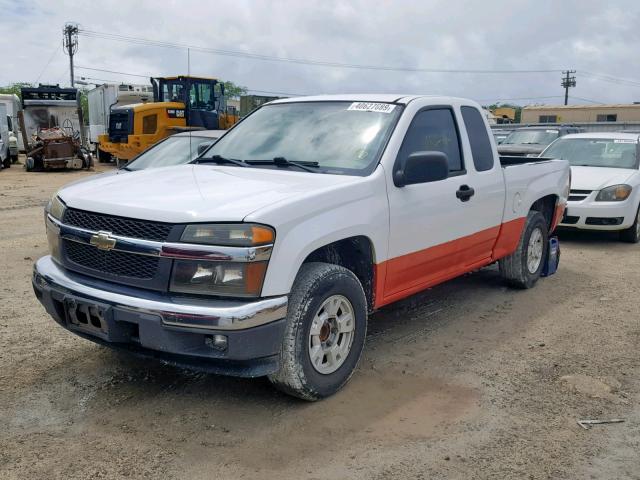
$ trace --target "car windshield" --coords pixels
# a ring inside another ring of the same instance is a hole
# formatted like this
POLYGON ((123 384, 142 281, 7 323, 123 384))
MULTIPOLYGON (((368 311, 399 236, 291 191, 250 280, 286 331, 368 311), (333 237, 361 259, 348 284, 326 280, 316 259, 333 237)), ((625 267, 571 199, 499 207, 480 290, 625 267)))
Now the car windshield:
POLYGON ((638 141, 631 139, 593 138, 561 138, 551 145, 543 152, 542 156, 547 157, 568 160, 571 165, 578 166, 611 167, 616 168, 638 168, 638 141))
POLYGON ((251 167, 282 168, 284 164, 274 165, 272 160, 277 157, 302 164, 311 162, 318 165, 313 170, 322 173, 353 175, 367 175, 375 169, 384 146, 401 111, 401 106, 387 103, 324 101, 274 104, 262 107, 242 121, 204 154, 203 158, 217 156, 249 162, 267 162, 259 165, 249 163, 251 167))
POLYGON ((559 130, 546 129, 548 130, 517 130, 508 135, 502 143, 503 145, 512 144, 526 144, 547 145, 559 137, 559 130))
POLYGON ((215 142, 216 138, 199 136, 194 135, 190 136, 176 136, 170 137, 152 147, 144 152, 126 165, 127 170, 140 170, 144 169, 171 166, 185 164, 196 158, 203 149, 199 146, 215 142))

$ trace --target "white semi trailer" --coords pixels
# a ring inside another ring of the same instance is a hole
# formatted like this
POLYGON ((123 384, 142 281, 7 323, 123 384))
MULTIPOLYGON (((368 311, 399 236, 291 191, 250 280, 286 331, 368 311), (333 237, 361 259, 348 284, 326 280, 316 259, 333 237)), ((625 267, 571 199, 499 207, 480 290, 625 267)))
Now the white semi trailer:
POLYGON ((0 105, 4 105, 6 108, 6 114, 9 118, 8 127, 9 131, 12 131, 17 138, 19 151, 24 151, 25 149, 18 118, 18 113, 21 109, 21 105, 19 97, 14 94, 0 94, 0 105))
POLYGON ((87 93, 89 113, 89 140, 91 149, 98 153, 99 160, 103 161, 108 159, 111 156, 107 154, 102 155, 98 148, 99 141, 98 139, 99 135, 106 134, 108 128, 110 111, 112 107, 153 101, 153 90, 151 85, 121 84, 104 84, 98 86, 87 93))

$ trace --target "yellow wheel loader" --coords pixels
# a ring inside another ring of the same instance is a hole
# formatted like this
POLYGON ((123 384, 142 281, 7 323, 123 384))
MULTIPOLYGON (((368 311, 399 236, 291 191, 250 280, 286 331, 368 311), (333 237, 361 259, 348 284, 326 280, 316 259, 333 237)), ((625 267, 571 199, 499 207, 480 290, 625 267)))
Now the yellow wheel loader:
POLYGON ((215 79, 189 76, 151 78, 155 100, 151 102, 113 107, 110 112, 108 133, 99 137, 98 156, 102 159, 111 155, 120 160, 129 160, 164 138, 180 131, 195 130, 211 130, 228 129, 238 121, 238 113, 227 108, 223 83, 215 79))

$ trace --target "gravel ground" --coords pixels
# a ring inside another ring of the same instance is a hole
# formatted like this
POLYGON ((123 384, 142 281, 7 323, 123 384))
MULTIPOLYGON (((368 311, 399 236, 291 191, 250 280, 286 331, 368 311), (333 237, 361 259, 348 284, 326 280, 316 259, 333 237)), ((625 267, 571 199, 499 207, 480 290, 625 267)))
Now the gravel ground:
POLYGON ((176 478, 381 479, 395 478, 640 479, 640 395, 639 318, 640 246, 619 243, 614 235, 563 234, 561 271, 527 292, 505 289, 492 266, 387 307, 372 316, 363 360, 351 383, 335 397, 311 405, 276 393, 264 379, 250 380, 198 374, 119 354, 76 337, 54 324, 32 294, 30 277, 33 261, 47 252, 41 208, 59 186, 96 172, 27 173, 17 165, 0 174, 0 479, 176 478), (575 421, 585 419, 624 418, 625 422, 582 429, 575 421))

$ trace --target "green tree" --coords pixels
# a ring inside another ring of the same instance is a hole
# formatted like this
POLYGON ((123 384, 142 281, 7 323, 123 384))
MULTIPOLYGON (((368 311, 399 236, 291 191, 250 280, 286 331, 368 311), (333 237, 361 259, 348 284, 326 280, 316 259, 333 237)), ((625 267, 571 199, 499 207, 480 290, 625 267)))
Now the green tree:
POLYGON ((243 95, 246 95, 248 91, 248 87, 237 85, 231 81, 221 81, 224 86, 225 92, 225 96, 228 98, 238 98, 243 95))
POLYGON ((17 83, 10 84, 6 86, 0 86, 0 94, 16 94, 20 99, 21 95, 21 88, 26 87, 32 87, 33 85, 27 82, 19 82, 17 83))

